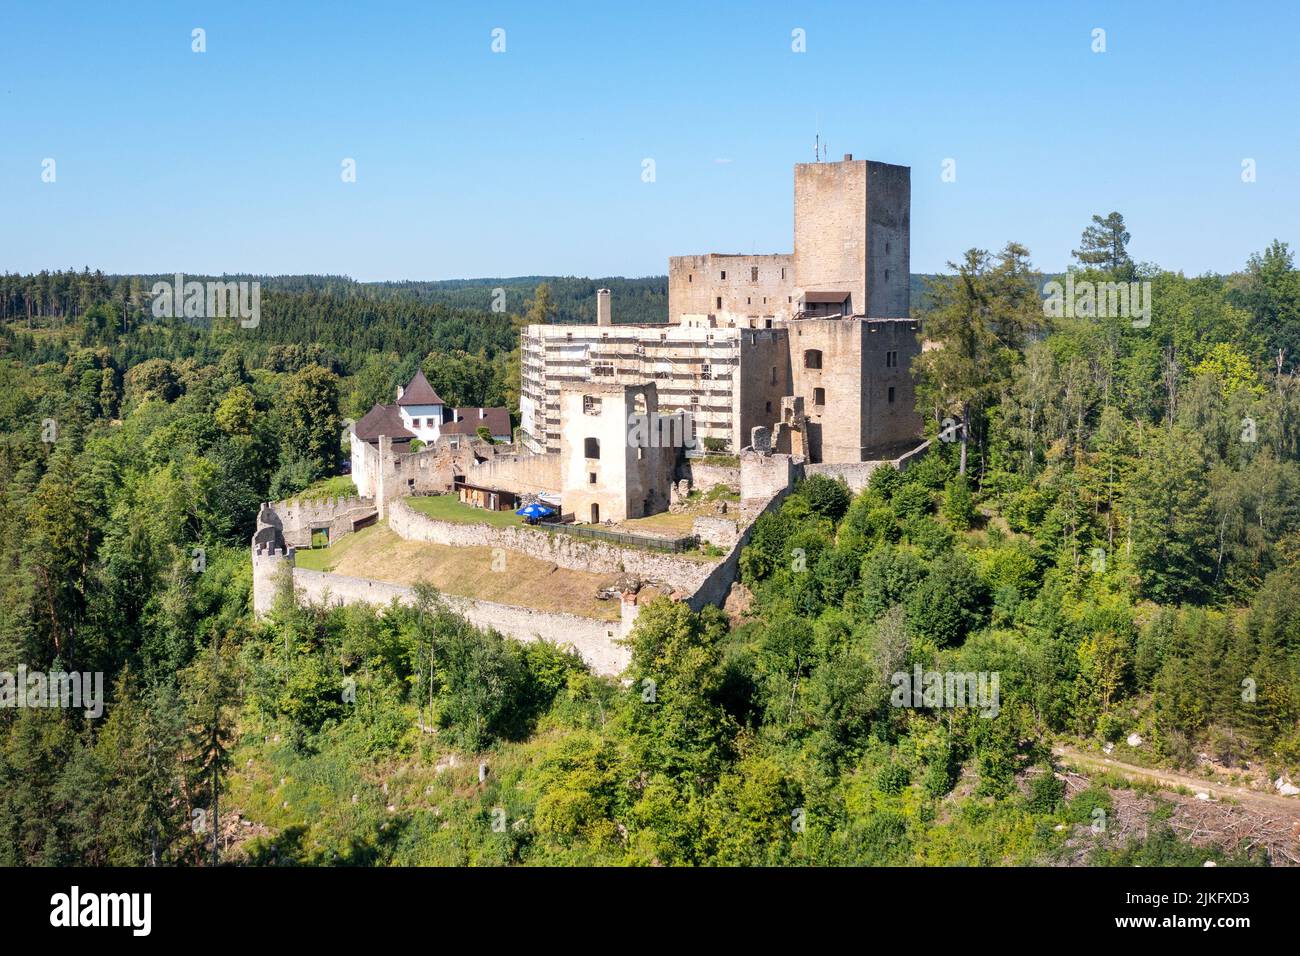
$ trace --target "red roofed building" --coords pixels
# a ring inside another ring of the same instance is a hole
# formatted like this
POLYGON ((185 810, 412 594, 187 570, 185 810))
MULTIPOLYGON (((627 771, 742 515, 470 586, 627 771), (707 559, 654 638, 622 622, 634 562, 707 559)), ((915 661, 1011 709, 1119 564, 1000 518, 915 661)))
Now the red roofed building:
POLYGON ((434 445, 442 436, 476 438, 480 426, 486 426, 493 439, 502 442, 512 441, 512 431, 509 411, 503 407, 477 408, 455 408, 447 406, 420 370, 406 386, 397 388, 397 402, 389 405, 377 404, 352 427, 352 477, 362 495, 372 494, 367 477, 373 469, 366 467, 364 445, 377 449, 381 435, 391 439, 393 454, 408 454, 411 449, 411 441, 418 440, 425 445, 434 445))

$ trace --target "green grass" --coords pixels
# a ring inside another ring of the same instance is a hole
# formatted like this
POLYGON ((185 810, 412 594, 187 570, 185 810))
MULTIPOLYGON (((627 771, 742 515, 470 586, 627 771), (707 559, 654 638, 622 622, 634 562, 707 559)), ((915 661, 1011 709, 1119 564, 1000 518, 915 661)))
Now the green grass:
POLYGON ((432 518, 462 523, 485 523, 499 527, 518 527, 524 524, 523 520, 511 511, 492 511, 474 508, 464 504, 454 495, 440 495, 425 497, 411 497, 404 500, 415 510, 432 518))
POLYGON ((302 491, 289 497, 300 500, 318 500, 328 498, 353 497, 358 495, 357 489, 351 477, 345 475, 323 479, 318 481, 302 491))
POLYGON ((368 540, 378 532, 380 525, 373 525, 360 531, 345 535, 337 540, 333 545, 323 548, 300 548, 295 551, 295 562, 298 567, 319 571, 331 571, 353 547, 368 540))

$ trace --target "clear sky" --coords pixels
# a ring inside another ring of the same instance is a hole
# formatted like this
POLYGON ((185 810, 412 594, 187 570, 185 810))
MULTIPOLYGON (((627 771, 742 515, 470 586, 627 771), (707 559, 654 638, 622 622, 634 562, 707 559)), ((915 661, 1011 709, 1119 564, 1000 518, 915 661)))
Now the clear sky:
POLYGON ((1037 2, 537 3, 401 2, 9 3, 0 16, 5 42, 0 111, 7 146, 0 153, 0 270, 89 267, 112 272, 338 273, 365 280, 564 274, 599 276, 663 274, 669 254, 791 251, 793 162, 810 160, 819 129, 833 159, 845 153, 912 166, 912 269, 937 272, 966 248, 1022 241, 1043 270, 1064 268, 1091 213, 1119 209, 1129 222, 1134 258, 1193 273, 1233 270, 1275 236, 1300 246, 1300 2, 1037 2), (191 52, 195 27, 206 30, 206 53, 191 52), (1254 159, 1257 182, 1242 183, 1242 160, 1254 159), (956 182, 941 182, 943 160, 956 160, 956 182), (356 162, 356 183, 340 179, 345 157, 356 162), (1092 52, 1094 28, 1105 29, 1106 53, 1092 52), (493 29, 505 30, 505 53, 491 52, 493 29), (806 31, 806 53, 792 52, 794 29, 806 31), (46 158, 55 159, 55 182, 41 181, 46 158), (646 158, 655 162, 655 182, 641 178, 646 158))

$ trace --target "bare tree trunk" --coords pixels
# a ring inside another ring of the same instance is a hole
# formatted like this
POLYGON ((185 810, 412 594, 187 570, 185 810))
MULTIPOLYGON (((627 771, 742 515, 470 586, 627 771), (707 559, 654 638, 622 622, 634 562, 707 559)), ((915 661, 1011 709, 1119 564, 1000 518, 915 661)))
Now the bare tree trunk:
POLYGON ((217 768, 215 760, 211 770, 211 787, 213 812, 212 833, 211 865, 214 867, 218 866, 219 813, 218 802, 218 791, 217 768))
POLYGON ((967 468, 969 429, 969 403, 963 403, 962 412, 961 435, 959 467, 959 475, 965 476, 967 468))

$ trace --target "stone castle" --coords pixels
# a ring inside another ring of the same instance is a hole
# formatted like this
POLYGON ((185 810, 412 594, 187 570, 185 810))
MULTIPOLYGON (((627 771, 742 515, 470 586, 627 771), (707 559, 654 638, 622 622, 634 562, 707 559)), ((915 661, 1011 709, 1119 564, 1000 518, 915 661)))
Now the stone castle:
POLYGON ((665 325, 614 325, 608 290, 598 292, 596 325, 530 325, 522 334, 521 443, 534 454, 558 453, 574 437, 566 434, 562 392, 590 384, 635 385, 655 383, 661 407, 690 416, 699 439, 710 449, 735 453, 747 445, 753 427, 770 429, 776 449, 804 455, 811 462, 859 462, 888 456, 916 442, 921 430, 909 364, 921 349, 909 311, 910 169, 848 157, 841 162, 797 163, 794 170, 794 253, 757 255, 707 254, 669 259, 669 323, 665 325))
MULTIPOLYGON (((922 349, 909 310, 909 169, 846 157, 842 162, 796 164, 793 254, 681 256, 669 260, 669 323, 614 326, 609 291, 598 291, 596 325, 531 325, 521 332, 521 428, 511 437, 504 409, 448 409, 421 374, 351 427, 352 473, 359 497, 264 504, 252 544, 255 610, 265 615, 284 581, 306 597, 330 602, 414 600, 409 587, 297 568, 293 550, 329 542, 381 520, 401 538, 454 547, 488 544, 578 571, 649 575, 696 609, 723 602, 738 574, 739 556, 759 515, 775 507, 801 476, 826 473, 859 490, 876 467, 905 468, 926 451, 909 366, 922 349), (535 499, 558 509, 563 523, 615 524, 669 510, 689 491, 722 484, 739 493, 733 513, 695 518, 691 537, 720 550, 722 556, 708 561, 573 538, 553 530, 436 520, 415 511, 403 498, 457 492, 467 504, 501 510, 535 499)), ((472 621, 525 641, 542 637, 573 646, 602 673, 619 673, 638 606, 636 589, 623 592, 619 623, 449 596, 448 600, 472 621)))

